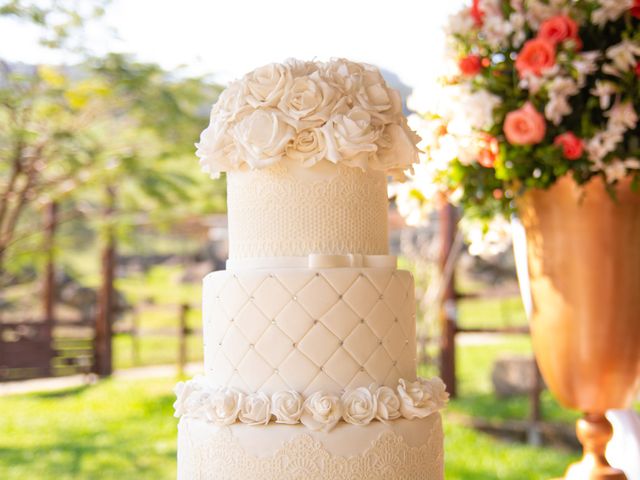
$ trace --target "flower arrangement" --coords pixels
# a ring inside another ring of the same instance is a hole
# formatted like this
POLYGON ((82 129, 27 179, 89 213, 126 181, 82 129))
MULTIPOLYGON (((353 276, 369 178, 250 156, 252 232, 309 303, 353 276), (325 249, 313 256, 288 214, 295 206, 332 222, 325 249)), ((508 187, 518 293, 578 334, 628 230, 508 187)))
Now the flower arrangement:
POLYGON ((402 103, 398 91, 388 87, 378 69, 370 65, 355 63, 340 58, 326 63, 290 60, 282 64, 271 64, 257 69, 229 85, 212 108, 210 124, 202 133, 196 152, 204 171, 216 178, 223 171, 264 168, 284 160, 294 161, 308 168, 322 161, 354 167, 381 170, 400 178, 418 160, 416 144, 419 139, 408 127, 402 112, 402 103))
POLYGON ((397 388, 374 385, 358 387, 346 390, 341 396, 319 391, 305 397, 294 391, 279 391, 270 396, 260 392, 245 394, 233 388, 213 385, 206 377, 199 376, 186 382, 179 382, 175 389, 176 396, 174 416, 201 419, 220 426, 239 422, 251 425, 265 425, 275 419, 275 423, 290 424, 302 424, 313 431, 330 431, 341 421, 355 425, 367 425, 373 421, 388 422, 403 417, 407 419, 424 418, 444 408, 449 398, 445 384, 437 377, 427 379, 419 378, 412 382, 400 379, 397 388))
POLYGON ((510 214, 514 208, 514 199, 529 188, 550 188, 561 176, 572 175, 578 185, 600 175, 611 188, 624 177, 631 177, 634 190, 640 185, 640 142, 637 111, 640 105, 640 0, 473 0, 471 5, 451 17, 447 29, 449 42, 448 55, 452 68, 442 79, 445 102, 441 102, 424 116, 420 132, 425 140, 429 176, 473 217, 487 219, 498 213, 510 214))

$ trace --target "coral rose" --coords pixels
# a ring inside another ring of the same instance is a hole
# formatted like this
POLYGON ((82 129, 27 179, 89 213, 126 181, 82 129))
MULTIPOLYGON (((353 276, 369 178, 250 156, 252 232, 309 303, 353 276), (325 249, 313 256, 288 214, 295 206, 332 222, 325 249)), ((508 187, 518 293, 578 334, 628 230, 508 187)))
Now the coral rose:
POLYGON ((513 145, 531 145, 536 144, 542 141, 546 132, 546 126, 544 118, 529 101, 522 107, 507 114, 505 120, 503 129, 507 140, 513 145))
POLYGON ((481 71, 482 64, 481 63, 481 58, 477 55, 468 55, 468 56, 461 58, 458 63, 459 68, 462 74, 468 76, 473 76, 477 74, 481 71))
POLYGON ((555 46, 551 41, 540 38, 536 38, 526 42, 517 57, 515 64, 516 69, 521 77, 528 73, 540 76, 544 70, 548 69, 554 66, 556 62, 556 51, 555 46))
POLYGON ((581 157, 584 149, 583 141, 571 132, 567 132, 557 136, 554 140, 554 145, 562 147, 563 154, 566 159, 571 160, 575 160, 581 157))
POLYGON ((473 0, 472 5, 470 8, 470 14, 473 19, 476 26, 481 27, 484 22, 484 11, 481 9, 479 3, 481 2, 478 0, 473 0))
POLYGON ((499 152, 499 145, 498 140, 494 137, 484 132, 479 135, 477 140, 478 150, 478 155, 477 160, 480 165, 486 168, 493 168, 499 152))
POLYGON ((566 15, 558 15, 548 19, 541 24, 537 37, 549 41, 555 45, 566 40, 573 40, 578 48, 581 47, 581 41, 578 35, 578 25, 573 19, 566 15))

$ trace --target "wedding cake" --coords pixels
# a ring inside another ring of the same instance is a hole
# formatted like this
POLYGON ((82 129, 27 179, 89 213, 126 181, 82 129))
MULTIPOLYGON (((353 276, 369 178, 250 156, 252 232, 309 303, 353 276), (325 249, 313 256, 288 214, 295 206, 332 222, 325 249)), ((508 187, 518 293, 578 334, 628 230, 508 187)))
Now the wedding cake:
POLYGON ((443 476, 443 433, 439 411, 449 398, 441 379, 417 379, 414 283, 410 272, 396 269, 396 258, 388 254, 387 176, 401 177, 417 159, 416 137, 407 126, 398 92, 388 87, 375 67, 337 59, 326 63, 292 61, 261 67, 228 86, 212 109, 210 125, 202 134, 197 153, 203 169, 212 176, 227 172, 229 255, 226 270, 209 273, 203 282, 203 325, 205 374, 176 386, 175 415, 179 417, 178 476, 180 480, 237 479, 415 479, 442 480, 443 476))

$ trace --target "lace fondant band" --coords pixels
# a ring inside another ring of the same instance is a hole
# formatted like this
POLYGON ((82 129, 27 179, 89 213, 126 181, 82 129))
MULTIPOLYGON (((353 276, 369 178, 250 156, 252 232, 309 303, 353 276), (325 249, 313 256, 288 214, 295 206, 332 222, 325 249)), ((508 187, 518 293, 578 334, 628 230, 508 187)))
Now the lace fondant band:
POLYGON ((385 386, 372 386, 346 390, 341 396, 323 392, 317 392, 305 397, 293 391, 277 392, 270 396, 260 392, 247 395, 235 389, 213 385, 203 376, 177 384, 175 391, 177 399, 174 405, 176 417, 186 417, 205 420, 219 426, 232 424, 238 421, 251 425, 267 425, 273 418, 276 423, 289 424, 301 423, 311 430, 329 431, 340 421, 356 425, 366 425, 375 420, 384 422, 403 418, 407 419, 424 418, 440 410, 446 405, 448 398, 444 383, 437 377, 409 382, 401 379, 396 389, 385 386))
POLYGON ((219 427, 196 419, 182 418, 179 425, 178 480, 248 479, 273 480, 351 480, 355 479, 378 480, 440 480, 444 478, 443 465, 444 461, 441 418, 438 413, 421 420, 400 420, 388 424, 376 423, 364 428, 342 423, 329 434, 309 431, 300 426, 276 425, 254 428, 239 424, 228 427, 219 427))

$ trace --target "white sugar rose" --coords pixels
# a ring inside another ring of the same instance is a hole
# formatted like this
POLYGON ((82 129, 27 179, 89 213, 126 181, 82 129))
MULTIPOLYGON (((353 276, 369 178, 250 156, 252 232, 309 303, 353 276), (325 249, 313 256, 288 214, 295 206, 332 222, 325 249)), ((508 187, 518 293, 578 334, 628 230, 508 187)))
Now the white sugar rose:
POLYGON ((355 107, 346 114, 339 114, 332 117, 323 127, 327 144, 327 159, 333 162, 343 161, 347 165, 365 169, 371 153, 377 150, 376 141, 379 135, 379 131, 375 129, 371 123, 371 114, 359 107, 355 107))
POLYGON ((243 396, 240 392, 230 388, 223 388, 209 394, 205 407, 205 416, 209 421, 218 425, 229 425, 234 423, 237 419, 242 404, 243 396))
MULTIPOLYGON (((362 84, 362 76, 365 70, 365 65, 357 63, 344 59, 334 59, 322 66, 322 75, 328 82, 340 92, 348 97, 355 94, 360 88, 362 84)), ((351 97, 352 106, 355 99, 351 97)))
POLYGON ((303 400, 300 394, 294 391, 281 391, 272 395, 271 404, 271 412, 276 418, 276 423, 287 424, 295 424, 299 422, 303 409, 303 400))
POLYGON ((220 122, 211 122, 211 124, 201 133, 200 140, 196 145, 197 149, 196 152, 202 171, 214 178, 219 178, 221 171, 228 171, 237 168, 239 164, 239 160, 237 148, 231 136, 220 122))
POLYGON ((189 398, 201 388, 193 381, 188 381, 186 382, 178 382, 174 388, 174 392, 176 396, 176 400, 173 405, 175 411, 173 415, 177 418, 189 413, 188 402, 189 398))
POLYGON ((377 69, 373 70, 366 70, 363 72, 361 85, 355 96, 358 105, 372 114, 374 124, 388 124, 401 115, 402 104, 400 95, 397 90, 388 88, 384 79, 377 69))
POLYGON ((356 425, 367 425, 375 418, 377 410, 377 402, 376 398, 368 388, 364 387, 361 387, 345 392, 342 397, 343 413, 343 419, 348 423, 356 425))
POLYGON ((419 379, 425 389, 428 390, 432 398, 436 405, 436 409, 440 409, 444 407, 447 403, 449 399, 449 394, 446 390, 446 386, 444 382, 438 377, 434 377, 429 379, 419 379))
POLYGON ((246 102, 254 108, 263 107, 276 106, 286 91, 290 89, 293 78, 289 66, 281 64, 270 64, 259 68, 250 73, 243 78, 244 91, 246 102))
POLYGON ((281 160, 284 156, 287 143, 294 137, 295 131, 282 117, 282 113, 275 110, 260 110, 254 111, 242 120, 232 128, 233 135, 241 157, 253 168, 259 168, 271 165, 281 160))
POLYGON ((303 412, 301 416, 301 422, 308 428, 315 431, 321 431, 328 432, 336 425, 342 416, 342 406, 339 397, 333 394, 327 394, 323 392, 316 392, 305 400, 303 407, 303 412))
POLYGON ((379 137, 378 144, 378 149, 371 157, 371 164, 374 168, 382 170, 391 170, 395 168, 404 169, 410 168, 412 164, 418 162, 418 151, 413 141, 409 137, 406 130, 397 124, 387 124, 379 137))
POLYGON ((419 418, 424 418, 435 412, 438 408, 435 397, 433 398, 430 387, 426 386, 419 380, 413 382, 409 382, 403 379, 399 380, 398 392, 401 402, 400 411, 403 416, 408 419, 419 418))
POLYGON ((327 145, 324 132, 318 128, 313 128, 300 131, 287 145, 286 150, 287 157, 302 164, 307 167, 315 164, 327 156, 327 145))
POLYGON ((310 61, 304 61, 294 58, 290 58, 285 61, 285 63, 290 69, 291 73, 293 77, 298 77, 308 75, 318 71, 319 66, 316 62, 310 61))
POLYGON ((286 119, 290 123, 298 130, 305 128, 322 126, 330 116, 336 103, 336 91, 325 82, 317 72, 309 76, 295 78, 290 89, 286 91, 278 104, 278 108, 282 111, 286 119))
POLYGON ((262 392, 257 392, 244 397, 238 417, 241 422, 251 425, 265 425, 269 423, 271 415, 270 399, 262 392))
POLYGON ((381 421, 384 422, 397 419, 401 416, 400 409, 400 401, 396 392, 391 388, 387 386, 381 386, 375 391, 375 395, 377 403, 376 418, 381 421))
POLYGON ((237 121, 251 111, 252 107, 247 103, 246 98, 242 91, 244 87, 240 81, 236 81, 232 83, 221 93, 213 107, 210 116, 211 123, 218 122, 226 125, 230 122, 237 121))

